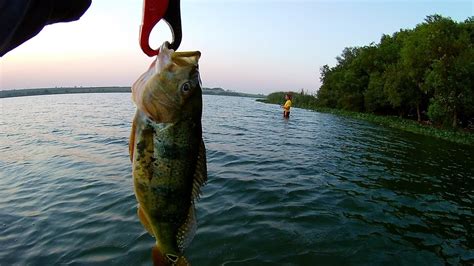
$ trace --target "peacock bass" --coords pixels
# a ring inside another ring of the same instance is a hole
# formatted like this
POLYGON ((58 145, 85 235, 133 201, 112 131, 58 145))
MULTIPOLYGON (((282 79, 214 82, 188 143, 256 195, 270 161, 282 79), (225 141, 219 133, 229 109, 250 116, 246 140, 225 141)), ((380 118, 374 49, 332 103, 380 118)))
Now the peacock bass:
POLYGON ((202 112, 202 93, 198 67, 200 52, 174 52, 166 43, 161 46, 159 54, 148 70, 132 85, 132 97, 137 109, 132 125, 129 148, 133 169, 134 192, 138 203, 138 215, 141 222, 148 232, 156 238, 156 245, 151 249, 154 265, 189 265, 182 253, 194 236, 196 225, 194 203, 198 198, 201 187, 207 179, 207 173, 205 148, 202 136, 201 118, 202 112))

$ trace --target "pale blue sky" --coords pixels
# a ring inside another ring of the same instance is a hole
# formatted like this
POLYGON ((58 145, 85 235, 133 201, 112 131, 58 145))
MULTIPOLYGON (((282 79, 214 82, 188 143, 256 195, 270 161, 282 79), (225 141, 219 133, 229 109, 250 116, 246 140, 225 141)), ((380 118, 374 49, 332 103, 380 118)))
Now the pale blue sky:
MULTIPOLYGON (((382 34, 390 34, 402 28, 413 28, 428 15, 437 13, 461 21, 474 14, 473 1, 309 1, 245 0, 241 1, 209 0, 181 0, 183 27, 183 40, 180 50, 200 50, 202 54, 200 66, 203 85, 207 87, 221 87, 242 92, 265 93, 281 90, 299 90, 303 88, 314 93, 319 87, 319 68, 326 63, 332 67, 344 47, 367 45, 372 42, 378 42, 382 34)), ((93 0, 93 4, 79 22, 49 25, 39 35, 0 59, 0 89, 10 89, 65 86, 130 86, 153 60, 142 53, 138 45, 138 31, 141 19, 142 2, 135 0, 93 0)), ((152 45, 157 47, 171 36, 167 27, 159 24, 152 36, 152 45)))

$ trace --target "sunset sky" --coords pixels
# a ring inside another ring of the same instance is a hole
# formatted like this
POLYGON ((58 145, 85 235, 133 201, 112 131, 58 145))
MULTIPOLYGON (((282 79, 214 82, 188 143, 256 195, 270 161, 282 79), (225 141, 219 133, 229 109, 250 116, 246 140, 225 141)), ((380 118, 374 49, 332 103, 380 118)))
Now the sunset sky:
MULTIPOLYGON (((438 0, 426 1, 377 1, 309 0, 305 1, 291 0, 281 1, 273 0, 181 0, 183 31, 183 41, 179 50, 200 50, 202 54, 200 63, 201 77, 204 87, 219 87, 236 91, 267 94, 274 91, 303 89, 314 92, 320 87, 319 68, 325 64, 333 66, 344 47, 367 45, 379 41, 382 34, 390 34, 401 29, 412 28, 423 21, 426 16, 437 13, 461 22, 474 14, 473 1, 438 0)), ((0 90, 11 89, 70 86, 130 86, 140 74, 146 70, 152 59, 141 52, 138 43, 138 32, 142 14, 142 0, 94 0, 86 14, 77 22, 49 25, 38 35, 0 59, 0 90)), ((171 38, 168 27, 161 22, 155 29, 151 39, 152 46, 158 47, 162 42, 171 38)))

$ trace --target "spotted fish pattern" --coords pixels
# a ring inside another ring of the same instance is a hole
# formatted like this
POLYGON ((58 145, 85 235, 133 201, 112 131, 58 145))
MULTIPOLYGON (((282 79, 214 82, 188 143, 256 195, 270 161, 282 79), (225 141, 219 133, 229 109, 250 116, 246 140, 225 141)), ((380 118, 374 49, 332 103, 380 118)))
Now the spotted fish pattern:
POLYGON ((133 121, 129 145, 135 195, 138 202, 138 217, 148 232, 156 238, 156 245, 151 249, 154 265, 189 265, 183 254, 195 234, 196 224, 194 203, 198 199, 201 187, 207 180, 206 154, 202 134, 201 118, 202 114, 202 93, 198 67, 200 52, 175 52, 167 47, 166 43, 160 47, 160 53, 149 69, 132 85, 132 98, 137 108, 133 121))

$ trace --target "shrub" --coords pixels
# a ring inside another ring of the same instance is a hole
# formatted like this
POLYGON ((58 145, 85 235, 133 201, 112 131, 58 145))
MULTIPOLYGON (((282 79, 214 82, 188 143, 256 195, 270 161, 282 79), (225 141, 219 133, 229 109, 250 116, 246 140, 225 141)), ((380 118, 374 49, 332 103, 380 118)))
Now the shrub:
POLYGON ((447 124, 448 120, 447 113, 448 113, 446 109, 441 102, 437 99, 432 99, 428 108, 428 113, 427 113, 430 120, 435 124, 441 125, 446 124, 447 124))

